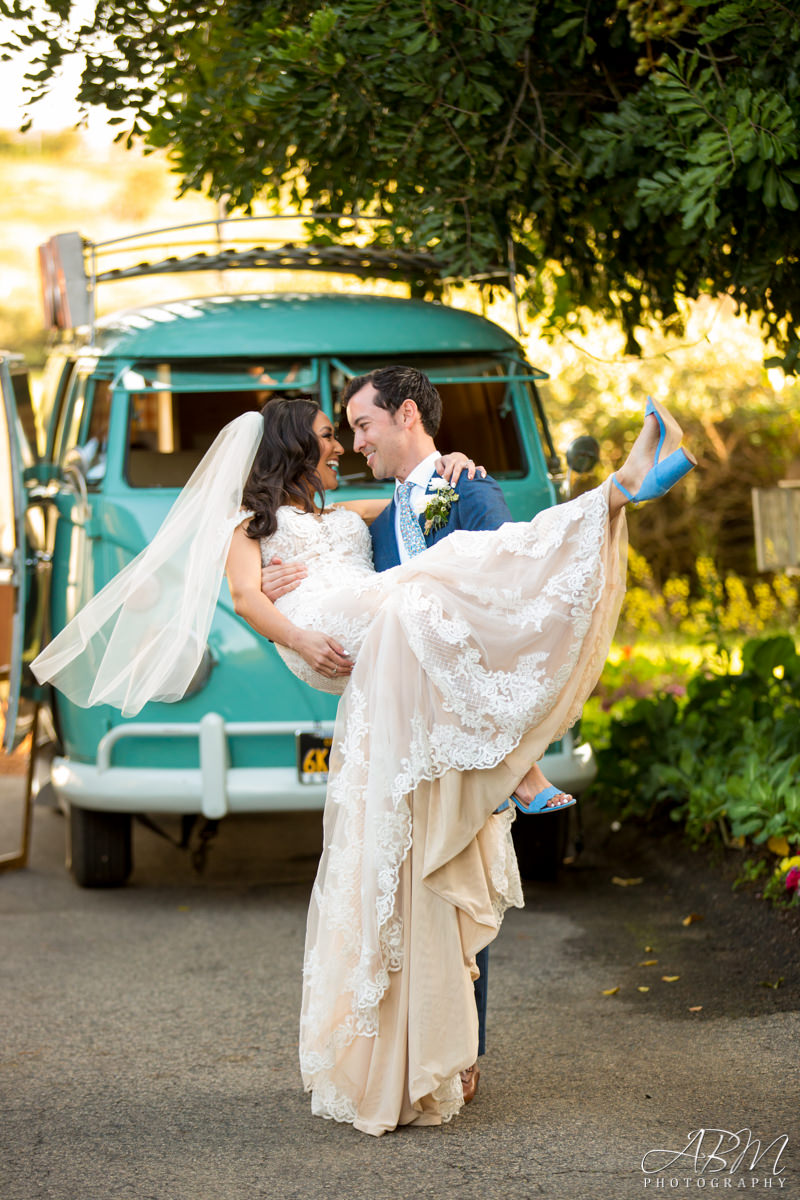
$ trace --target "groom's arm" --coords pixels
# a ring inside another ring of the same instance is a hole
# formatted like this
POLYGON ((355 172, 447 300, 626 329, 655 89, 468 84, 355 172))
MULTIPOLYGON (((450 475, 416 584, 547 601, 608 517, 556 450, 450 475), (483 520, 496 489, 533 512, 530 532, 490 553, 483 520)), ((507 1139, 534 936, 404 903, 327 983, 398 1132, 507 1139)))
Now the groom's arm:
POLYGON ((262 590, 265 596, 273 603, 281 597, 294 590, 307 575, 307 568, 301 561, 293 561, 286 563, 278 557, 273 557, 267 565, 262 568, 262 590))

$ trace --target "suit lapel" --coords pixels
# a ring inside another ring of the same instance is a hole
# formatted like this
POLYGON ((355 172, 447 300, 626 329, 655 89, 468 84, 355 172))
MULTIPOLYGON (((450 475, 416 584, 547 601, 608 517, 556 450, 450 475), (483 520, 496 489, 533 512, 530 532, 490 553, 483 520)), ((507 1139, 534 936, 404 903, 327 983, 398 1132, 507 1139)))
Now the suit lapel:
POLYGON ((396 502, 394 496, 391 502, 369 527, 373 543, 373 555, 377 572, 382 571, 400 564, 400 560, 395 531, 395 522, 396 502))

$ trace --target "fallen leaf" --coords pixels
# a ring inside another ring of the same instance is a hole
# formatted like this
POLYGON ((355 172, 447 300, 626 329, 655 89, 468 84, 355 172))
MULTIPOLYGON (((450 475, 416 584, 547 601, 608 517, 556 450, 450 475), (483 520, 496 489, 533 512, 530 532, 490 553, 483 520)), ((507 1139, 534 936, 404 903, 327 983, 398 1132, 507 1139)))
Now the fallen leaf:
POLYGON ((618 985, 610 989, 603 990, 602 994, 606 996, 611 996, 615 995, 619 992, 620 988, 618 985))
POLYGON ((787 839, 782 836, 771 836, 767 841, 767 846, 769 850, 777 856, 782 857, 787 857, 790 853, 790 847, 787 839))
POLYGON ((674 982, 680 979, 680 975, 662 975, 662 981, 667 982, 674 982))
POLYGON ((638 985, 637 990, 644 993, 649 992, 649 987, 645 986, 639 986, 638 985))
POLYGON ((687 927, 696 922, 704 920, 703 914, 691 913, 682 920, 682 926, 687 927))
POLYGON ((698 1012, 702 1011, 703 1006, 693 1006, 688 1009, 688 1011, 693 1012, 698 1012))
POLYGON ((648 966, 657 965, 658 961, 657 959, 647 959, 649 960, 644 960, 638 964, 640 967, 644 967, 648 966))
POLYGON ((613 876, 611 882, 617 886, 626 887, 633 886, 643 883, 643 877, 628 878, 618 877, 620 876, 613 876))
POLYGON ((772 981, 766 980, 761 981, 761 986, 775 990, 776 990, 782 986, 784 982, 784 977, 779 977, 776 981, 772 981))

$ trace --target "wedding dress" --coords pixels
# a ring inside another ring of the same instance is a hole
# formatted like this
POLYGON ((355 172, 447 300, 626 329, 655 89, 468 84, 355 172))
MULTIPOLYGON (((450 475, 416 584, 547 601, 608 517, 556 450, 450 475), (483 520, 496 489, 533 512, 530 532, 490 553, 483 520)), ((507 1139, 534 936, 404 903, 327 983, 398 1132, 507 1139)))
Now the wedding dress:
POLYGON ((543 512, 529 523, 509 523, 494 531, 453 533, 410 561, 378 575, 373 571, 369 530, 353 511, 337 507, 316 516, 287 506, 277 510, 278 530, 262 543, 262 560, 298 558, 308 566, 308 578, 276 604, 295 624, 336 638, 356 661, 350 679, 323 678, 290 649, 275 647, 293 672, 317 688, 342 693, 335 726, 324 820, 324 847, 310 903, 306 940, 300 1040, 301 1068, 314 1113, 377 1135, 400 1124, 437 1124, 452 1117, 464 1103, 459 1073, 477 1058, 477 1018, 473 988, 476 953, 495 937, 506 908, 524 903, 510 833, 513 810, 494 814, 536 759, 574 722, 603 668, 624 591, 626 540, 624 510, 609 520, 609 484, 543 512))

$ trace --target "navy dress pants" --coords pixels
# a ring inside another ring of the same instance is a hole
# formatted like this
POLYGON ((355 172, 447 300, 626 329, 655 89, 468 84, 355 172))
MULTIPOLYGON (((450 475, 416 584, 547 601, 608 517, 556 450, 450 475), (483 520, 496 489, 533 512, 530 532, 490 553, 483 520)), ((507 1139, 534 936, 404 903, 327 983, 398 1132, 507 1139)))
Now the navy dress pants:
POLYGON ((489 954, 487 946, 476 955, 476 963, 480 972, 480 976, 474 983, 475 995, 479 1026, 479 1033, 478 1056, 484 1055, 486 1047, 486 1015, 488 984, 488 960, 489 954))

